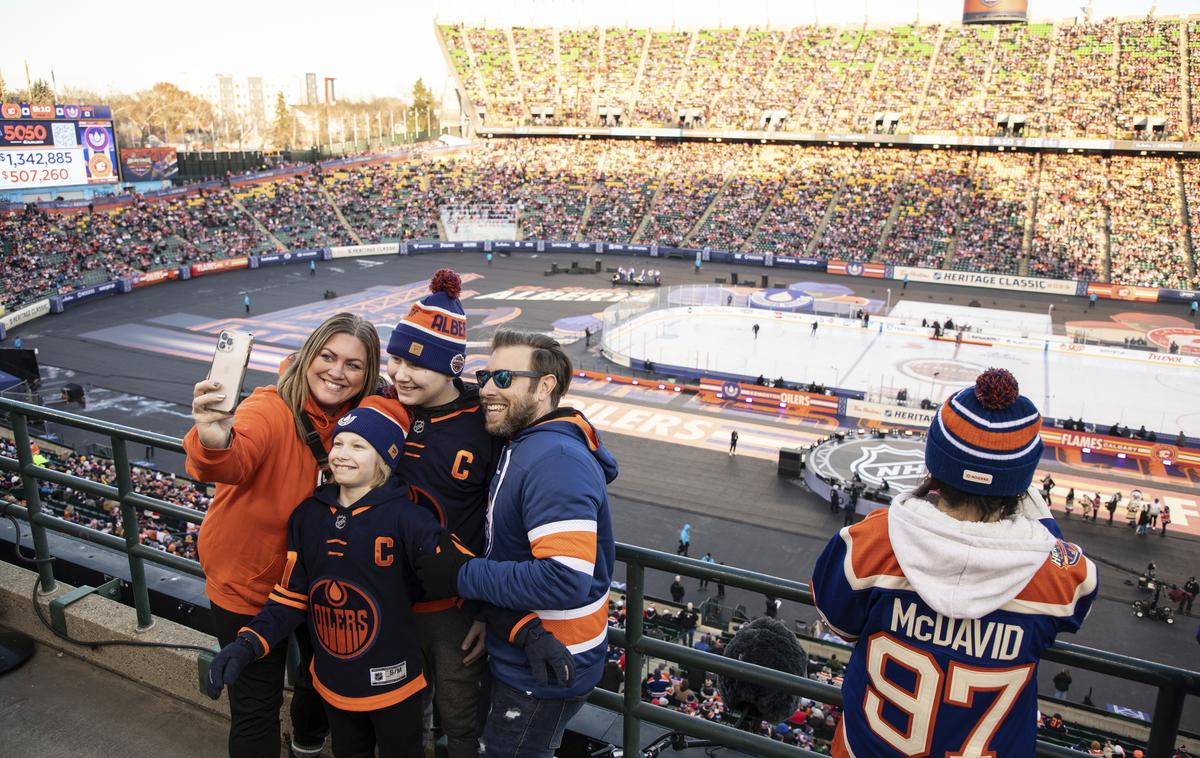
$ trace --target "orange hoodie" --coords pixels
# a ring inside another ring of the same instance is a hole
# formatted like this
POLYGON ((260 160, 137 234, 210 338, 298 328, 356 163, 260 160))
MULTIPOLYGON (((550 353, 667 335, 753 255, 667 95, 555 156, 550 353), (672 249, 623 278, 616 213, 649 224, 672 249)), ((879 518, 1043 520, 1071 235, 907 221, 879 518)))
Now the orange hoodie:
MULTIPOLYGON (((198 480, 216 483, 216 494, 202 524, 198 544, 199 559, 206 575, 206 593, 211 601, 226 610, 245 615, 256 615, 266 603, 267 596, 281 577, 286 555, 286 526, 291 513, 300 502, 312 494, 318 482, 318 466, 310 448, 299 437, 290 411, 273 385, 256 389, 236 409, 232 438, 227 449, 210 449, 203 446, 194 427, 184 437, 187 473, 198 480)), ((305 408, 328 451, 336 420, 350 405, 331 417, 310 400, 305 408)))

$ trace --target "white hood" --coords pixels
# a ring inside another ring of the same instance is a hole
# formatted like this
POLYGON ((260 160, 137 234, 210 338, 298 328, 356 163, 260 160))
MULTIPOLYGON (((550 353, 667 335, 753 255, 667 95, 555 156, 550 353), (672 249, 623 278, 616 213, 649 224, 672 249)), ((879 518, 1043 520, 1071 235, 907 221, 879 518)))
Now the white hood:
POLYGON ((890 507, 888 517, 890 543, 901 569, 920 597, 934 610, 947 617, 978 619, 999 608, 1012 599, 1025 587, 1044 562, 1056 539, 1038 519, 1051 516, 1040 495, 1031 488, 1021 503, 1021 508, 1013 518, 991 523, 959 521, 941 512, 931 503, 907 494, 898 496, 890 507))

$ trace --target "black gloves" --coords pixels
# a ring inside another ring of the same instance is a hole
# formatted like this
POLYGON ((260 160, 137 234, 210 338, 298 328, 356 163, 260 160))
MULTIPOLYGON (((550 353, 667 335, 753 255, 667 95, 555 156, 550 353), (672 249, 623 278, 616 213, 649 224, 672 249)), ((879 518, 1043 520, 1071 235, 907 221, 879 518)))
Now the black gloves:
POLYGON ((207 679, 206 694, 214 700, 219 699, 223 688, 235 682, 247 665, 257 658, 257 654, 250 642, 242 637, 239 637, 220 651, 209 666, 207 679))
POLYGON ((415 561, 415 568, 427 599, 435 599, 458 596, 457 585, 459 569, 474 557, 472 553, 447 531, 442 531, 435 553, 418 556, 415 561))
POLYGON ((489 629, 511 643, 523 649, 531 668, 531 673, 539 687, 546 687, 555 683, 561 687, 569 687, 574 683, 575 670, 572 655, 562 643, 543 627, 540 619, 530 612, 488 606, 481 615, 488 625, 489 629))
MULTIPOLYGON (((523 648, 531 667, 533 677, 539 686, 545 687, 550 684, 548 673, 556 679, 558 686, 569 687, 574 683, 575 669, 572 656, 565 646, 542 626, 540 619, 535 619, 524 626, 523 642, 518 642, 523 648)), ((522 635, 518 634, 518 639, 522 639, 522 635)))

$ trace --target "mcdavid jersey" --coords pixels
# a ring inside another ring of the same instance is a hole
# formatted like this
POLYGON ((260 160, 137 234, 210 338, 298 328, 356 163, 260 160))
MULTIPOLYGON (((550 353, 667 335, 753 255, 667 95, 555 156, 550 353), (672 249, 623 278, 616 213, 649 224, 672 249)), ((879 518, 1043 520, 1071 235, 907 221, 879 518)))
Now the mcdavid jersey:
POLYGON ((1035 754, 1037 703, 1037 663, 1058 632, 1076 632, 1086 616, 1098 590, 1096 568, 1076 546, 1059 539, 1027 585, 1003 606, 979 619, 954 619, 937 613, 921 599, 901 570, 889 539, 887 510, 878 511, 855 526, 845 528, 827 545, 814 570, 812 590, 816 607, 836 634, 856 643, 843 681, 844 714, 831 754, 845 758, 892 758, 926 756, 1025 758, 1035 754))
POLYGON ((288 524, 288 551, 282 578, 272 591, 263 610, 240 632, 262 656, 307 618, 314 644, 312 668, 314 687, 332 706, 349 711, 379 710, 404 700, 426 686, 411 607, 418 585, 412 565, 420 550, 434 551, 441 528, 428 509, 416 506, 408 496, 408 485, 392 478, 347 509, 338 503, 338 485, 324 485, 295 509, 288 524))
POLYGON ((485 552, 485 523, 489 488, 504 442, 486 432, 477 386, 455 381, 460 390, 460 397, 451 403, 433 408, 405 407, 412 417, 401 469, 404 479, 417 488, 434 503, 444 526, 477 556, 485 552))

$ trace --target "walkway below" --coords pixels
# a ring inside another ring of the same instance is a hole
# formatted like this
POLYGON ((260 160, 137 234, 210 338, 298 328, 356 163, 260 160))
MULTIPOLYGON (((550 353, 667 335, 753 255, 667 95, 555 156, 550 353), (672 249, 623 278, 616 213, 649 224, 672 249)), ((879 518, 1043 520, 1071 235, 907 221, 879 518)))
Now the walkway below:
POLYGON ((189 707, 170 697, 156 695, 153 691, 71 656, 39 644, 33 658, 21 668, 0 677, 0 711, 5 714, 3 754, 8 758, 41 758, 70 755, 79 758, 160 758, 165 755, 174 758, 210 757, 223 754, 229 722, 205 712, 189 707))

